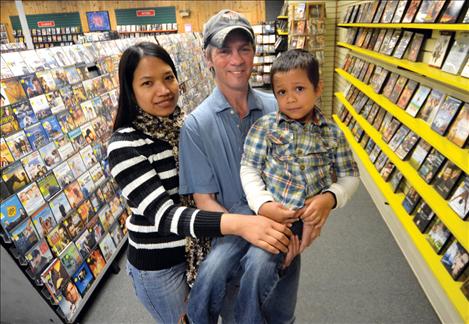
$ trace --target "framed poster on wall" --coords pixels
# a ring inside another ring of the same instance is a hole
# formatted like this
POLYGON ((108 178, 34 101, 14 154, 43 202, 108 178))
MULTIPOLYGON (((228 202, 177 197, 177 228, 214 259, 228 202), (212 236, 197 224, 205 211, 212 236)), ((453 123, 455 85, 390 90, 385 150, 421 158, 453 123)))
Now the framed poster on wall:
POLYGON ((86 13, 87 17, 88 25, 90 32, 101 31, 109 31, 111 30, 109 17, 108 11, 94 11, 92 12, 88 12, 86 13))

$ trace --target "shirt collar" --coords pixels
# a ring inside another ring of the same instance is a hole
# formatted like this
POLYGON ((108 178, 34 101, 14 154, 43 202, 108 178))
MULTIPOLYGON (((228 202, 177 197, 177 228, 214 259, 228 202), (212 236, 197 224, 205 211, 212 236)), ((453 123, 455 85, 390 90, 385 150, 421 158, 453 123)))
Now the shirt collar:
MULTIPOLYGON (((224 95, 217 86, 212 93, 212 97, 214 101, 215 105, 215 112, 221 112, 228 109, 232 109, 231 105, 229 103, 224 95)), ((254 92, 250 85, 249 84, 248 95, 248 107, 250 111, 255 110, 261 110, 262 104, 257 97, 254 92)))
MULTIPOLYGON (((313 117, 312 124, 321 127, 327 124, 327 120, 317 106, 315 106, 313 110, 313 117)), ((291 123, 296 121, 290 118, 281 112, 279 110, 276 115, 276 120, 279 125, 283 122, 291 123)))

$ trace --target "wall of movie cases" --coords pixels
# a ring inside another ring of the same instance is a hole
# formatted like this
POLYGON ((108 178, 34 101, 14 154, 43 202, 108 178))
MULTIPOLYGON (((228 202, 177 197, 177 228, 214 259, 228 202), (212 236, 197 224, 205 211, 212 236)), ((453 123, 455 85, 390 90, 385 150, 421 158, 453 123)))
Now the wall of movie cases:
MULTIPOLYGON (((81 308, 81 303, 109 260, 113 259, 126 234, 125 221, 128 215, 125 202, 121 200, 118 188, 109 173, 106 158, 107 143, 112 131, 112 120, 118 100, 118 78, 117 71, 120 55, 129 45, 143 40, 157 42, 156 38, 127 39, 2 54, 1 76, 1 180, 1 229, 2 243, 15 257, 18 264, 31 280, 45 295, 55 311, 68 321, 73 321, 81 308)), ((168 50, 176 63, 181 88, 180 105, 186 111, 192 110, 212 91, 213 81, 203 60, 200 34, 159 36, 158 42, 168 50)))
MULTIPOLYGON (((423 76, 433 69, 440 69, 449 74, 460 76, 459 82, 469 84, 469 70, 469 33, 450 31, 440 32, 437 39, 432 39, 432 30, 391 28, 348 28, 344 42, 369 51, 356 53, 352 47, 337 72, 348 82, 348 87, 338 97, 343 104, 338 112, 339 119, 351 130, 356 142, 360 143, 382 178, 389 183, 394 192, 403 194, 402 206, 430 245, 454 282, 460 282, 459 288, 469 302, 469 254, 463 244, 467 244, 467 233, 460 229, 466 227, 469 211, 469 175, 463 171, 468 160, 469 108, 467 87, 453 88, 447 92, 441 90, 452 88, 448 85, 437 85, 438 79, 427 79, 403 69, 396 69, 391 62, 381 63, 375 53, 398 59, 402 62, 424 62, 413 73, 421 69, 423 76), (395 157, 411 166, 412 170, 406 174, 415 174, 432 189, 432 198, 434 191, 445 205, 450 207, 458 219, 453 220, 451 215, 438 213, 429 206, 434 202, 424 200, 421 195, 427 188, 415 188, 391 160, 395 157), (438 142, 426 141, 423 137, 427 139, 435 138, 438 142)), ((363 2, 349 7, 345 14, 343 23, 454 23, 469 24, 469 14, 465 1, 413 1, 381 1, 363 2)))
POLYGON ((2 54, 1 109, 1 223, 4 243, 13 243, 7 246, 20 263, 27 265, 26 272, 35 283, 46 287, 51 304, 59 305, 65 317, 71 319, 80 302, 115 252, 125 234, 125 220, 127 215, 114 182, 109 178, 106 163, 106 143, 111 133, 112 112, 117 103, 117 74, 118 52, 107 52, 103 56, 91 43, 84 46, 59 47, 49 51, 28 51, 2 54))

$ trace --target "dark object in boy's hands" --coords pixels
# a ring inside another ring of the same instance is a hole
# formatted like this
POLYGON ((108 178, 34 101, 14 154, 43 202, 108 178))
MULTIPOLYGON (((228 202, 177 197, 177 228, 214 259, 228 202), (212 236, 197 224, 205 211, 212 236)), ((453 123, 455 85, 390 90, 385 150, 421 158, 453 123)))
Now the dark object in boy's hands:
POLYGON ((293 223, 291 228, 290 228, 294 235, 298 236, 299 240, 303 239, 302 238, 303 226, 303 221, 301 220, 299 220, 293 223))

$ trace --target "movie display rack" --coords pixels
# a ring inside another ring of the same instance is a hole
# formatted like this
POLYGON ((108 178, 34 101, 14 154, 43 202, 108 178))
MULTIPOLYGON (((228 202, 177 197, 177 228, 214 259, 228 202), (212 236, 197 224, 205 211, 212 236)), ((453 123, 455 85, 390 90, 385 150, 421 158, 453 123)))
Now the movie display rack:
POLYGON ((96 42, 112 40, 119 39, 120 37, 118 33, 114 31, 101 31, 103 32, 97 31, 99 32, 93 32, 83 33, 83 35, 78 36, 78 38, 75 43, 80 44, 92 42, 96 42))
POLYGON ((324 60, 325 38, 325 21, 326 15, 325 2, 308 1, 304 2, 298 1, 289 2, 289 49, 298 48, 307 50, 313 54, 319 62, 321 67, 322 67, 324 60))
POLYGON ((0 44, 5 44, 9 43, 7 32, 5 24, 0 24, 0 44))
POLYGON ((288 48, 288 16, 279 15, 277 18, 276 23, 276 32, 277 38, 274 46, 276 53, 280 53, 286 51, 288 48))
POLYGON ((150 36, 154 36, 164 34, 178 33, 177 23, 164 23, 162 24, 155 24, 133 25, 117 25, 117 31, 121 38, 130 38, 150 36))
POLYGON ((128 213, 128 208, 118 187, 110 175, 106 157, 107 143, 112 131, 112 122, 118 101, 118 82, 117 69, 120 55, 128 46, 141 41, 152 41, 160 44, 167 49, 175 61, 181 86, 180 106, 189 113, 213 90, 213 79, 203 60, 201 34, 190 33, 130 39, 123 39, 2 54, 1 106, 0 171, 1 226, 0 241, 25 276, 55 313, 65 322, 74 322, 126 240, 127 233, 125 224, 128 213), (203 78, 208 82, 195 82, 203 78))
POLYGON ((25 43, 20 42, 22 43, 10 43, 0 44, 0 53, 4 53, 18 51, 22 51, 26 49, 26 47, 25 43))
POLYGON ((288 4, 289 3, 285 2, 282 7, 278 16, 276 20, 276 30, 277 38, 276 42, 274 46, 277 54, 278 53, 288 50, 288 26, 289 28, 288 21, 288 4))
POLYGON ((1 242, 34 286, 64 321, 73 321, 110 264, 125 240, 127 211, 114 181, 110 178, 106 158, 107 141, 111 133, 112 114, 117 104, 118 93, 117 64, 120 53, 116 44, 103 43, 98 46, 87 44, 2 54, 1 111, 0 165, 1 169, 1 242))
POLYGON ((345 39, 336 45, 350 50, 336 72, 349 86, 335 93, 340 106, 333 118, 343 131, 369 180, 364 181, 432 303, 443 322, 465 322, 469 321, 469 184, 469 152, 468 148, 469 126, 469 15, 465 1, 376 1, 360 2, 348 7, 342 22, 338 26, 346 28, 345 39), (386 219, 381 204, 388 203, 392 210, 392 219, 386 219), (431 288, 422 274, 429 274, 439 287, 431 288))
MULTIPOLYGON (((73 45, 77 40, 79 36, 83 34, 79 25, 74 27, 54 27, 34 28, 30 29, 33 44, 35 49, 40 48, 46 48, 56 46, 60 46, 73 45)), ((24 36, 21 29, 17 30, 13 30, 13 34, 16 42, 24 42, 24 36)))
POLYGON ((265 87, 270 85, 270 69, 276 54, 275 46, 276 42, 275 22, 267 23, 257 25, 253 25, 253 29, 256 39, 256 52, 254 58, 254 65, 253 72, 251 76, 251 85, 254 87, 265 87))

